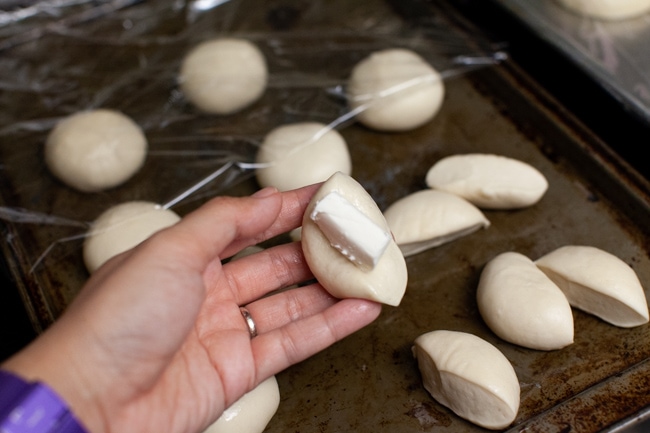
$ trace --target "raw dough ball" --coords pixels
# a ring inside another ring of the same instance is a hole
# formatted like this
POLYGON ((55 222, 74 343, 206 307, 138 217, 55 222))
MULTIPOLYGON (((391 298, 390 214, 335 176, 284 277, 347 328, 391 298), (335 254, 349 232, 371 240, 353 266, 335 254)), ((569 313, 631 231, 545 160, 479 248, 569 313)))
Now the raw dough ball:
POLYGON ((280 394, 278 384, 275 376, 271 376, 270 378, 261 383, 255 388, 247 393, 225 410, 218 420, 206 429, 203 433, 262 433, 270 421, 277 411, 280 401, 280 394))
POLYGON ((260 98, 266 89, 268 72, 264 56, 256 45, 246 40, 231 38, 223 38, 203 42, 192 49, 183 60, 179 76, 179 82, 182 90, 188 100, 205 112, 222 115, 234 113, 248 106, 260 98))
POLYGON ((163 209, 159 204, 142 201, 132 201, 123 203, 110 208, 104 212, 94 221, 83 246, 83 258, 88 271, 92 273, 108 260, 114 256, 134 247, 158 231, 174 224, 180 220, 180 216, 168 209, 163 209))
MULTIPOLYGON (((356 264, 336 248, 311 217, 313 211, 318 202, 332 192, 336 192, 352 204, 373 224, 388 232, 389 228, 380 210, 372 198, 361 185, 349 176, 342 173, 334 173, 321 187, 313 197, 304 214, 302 229, 302 246, 306 260, 313 274, 326 290, 337 298, 363 298, 394 306, 399 304, 405 292, 407 283, 407 270, 405 261, 396 243, 390 238, 387 247, 372 269, 366 269, 356 264)), ((344 232, 339 235, 344 238, 344 232)))
POLYGON ((314 122, 304 122, 277 127, 266 136, 257 153, 256 163, 268 165, 257 169, 256 174, 258 182, 262 187, 273 186, 282 191, 294 189, 327 180, 334 172, 339 172, 349 175, 352 169, 351 159, 347 145, 343 137, 335 130, 330 128, 323 124, 314 122))
POLYGON ((571 246, 558 248, 535 261, 536 265, 554 281, 565 294, 572 306, 594 315, 614 325, 622 327, 635 327, 649 322, 648 305, 643 288, 636 274, 630 266, 613 254, 591 246, 571 246))
POLYGON ((453 331, 437 330, 419 336, 415 341, 413 353, 417 360, 425 388, 435 400, 449 408, 461 417, 487 429, 503 429, 513 422, 518 412, 520 400, 520 388, 518 379, 512 366, 508 360, 496 347, 484 340, 471 334, 453 331))
POLYGON ((464 198, 480 208, 489 209, 511 209, 520 208, 532 205, 539 201, 548 188, 548 183, 545 177, 536 169, 530 165, 518 160, 502 156, 490 154, 465 154, 446 157, 440 160, 430 168, 426 176, 426 182, 429 187, 458 195, 464 198))
POLYGON ((348 98, 352 110, 363 109, 357 116, 358 120, 368 127, 382 131, 406 131, 420 126, 431 120, 440 109, 444 96, 443 79, 437 71, 416 53, 406 49, 388 49, 373 53, 353 68, 348 85, 348 98))
POLYGON ((559 349, 573 343, 574 330, 572 310, 563 292, 528 257, 515 252, 507 252, 498 255, 488 262, 481 274, 477 292, 477 300, 480 313, 486 323, 494 333, 504 340, 529 348, 540 350, 552 350, 559 349))
POLYGON ((423 190, 411 194, 396 201, 384 211, 384 215, 396 241, 405 256, 414 255, 427 249, 435 247, 469 234, 481 228, 489 227, 490 223, 480 210, 464 199, 453 194, 441 191, 431 190, 423 190))
POLYGON ((59 122, 50 133, 45 144, 45 161, 50 171, 65 184, 84 192, 95 192, 120 185, 134 175, 143 165, 147 150, 147 141, 140 127, 127 116, 117 111, 106 109, 98 109, 74 114, 59 122))
POLYGON ((644 14, 650 10, 650 0, 557 0, 561 5, 574 12, 581 15, 598 19, 609 20, 617 20, 635 17, 644 14))

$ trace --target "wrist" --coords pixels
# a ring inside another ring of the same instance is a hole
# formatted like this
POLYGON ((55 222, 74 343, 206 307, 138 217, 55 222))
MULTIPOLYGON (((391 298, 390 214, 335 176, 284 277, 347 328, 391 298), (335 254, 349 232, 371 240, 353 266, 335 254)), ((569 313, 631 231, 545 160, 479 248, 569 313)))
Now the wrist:
POLYGON ((53 390, 41 382, 28 382, 16 375, 6 371, 0 370, 0 431, 4 433, 87 433, 81 425, 62 398, 53 390))

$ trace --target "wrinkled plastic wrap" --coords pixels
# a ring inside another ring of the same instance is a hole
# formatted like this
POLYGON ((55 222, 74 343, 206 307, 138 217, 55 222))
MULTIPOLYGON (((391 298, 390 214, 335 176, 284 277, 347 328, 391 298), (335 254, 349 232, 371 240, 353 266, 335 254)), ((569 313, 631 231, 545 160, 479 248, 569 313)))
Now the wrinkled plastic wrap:
POLYGON ((495 0, 505 7, 543 38, 548 41, 564 53, 611 94, 628 110, 646 122, 650 122, 650 14, 646 13, 639 16, 618 20, 607 20, 592 18, 568 10, 553 0, 495 0))
MULTIPOLYGON (((12 108, 1 113, 0 128, 5 157, 3 169, 8 178, 15 179, 22 194, 41 194, 47 188, 46 197, 74 194, 84 205, 61 208, 51 207, 47 199, 27 198, 28 208, 3 207, 0 217, 16 222, 29 218, 42 231, 59 232, 51 228, 65 219, 77 226, 86 226, 108 206, 127 200, 150 200, 168 208, 186 206, 178 211, 181 215, 202 200, 221 193, 242 194, 231 188, 254 175, 256 150, 265 134, 280 125, 305 121, 321 122, 328 128, 342 129, 355 122, 356 112, 347 107, 345 87, 352 66, 371 53, 384 48, 403 47, 416 51, 447 79, 499 61, 505 54, 473 48, 437 27, 405 29, 401 21, 383 12, 367 18, 356 5, 288 2, 268 10, 265 16, 256 16, 255 1, 142 2, 133 0, 79 1, 44 1, 25 6, 18 4, 0 14, 0 70, 2 74, 2 106, 12 108), (147 167, 119 188, 96 194, 78 194, 51 177, 43 163, 41 148, 50 130, 62 119, 79 111, 108 107, 128 115, 142 128, 149 142, 147 167), (222 36, 237 37, 253 41, 262 51, 269 67, 268 87, 262 99, 237 114, 220 116, 202 113, 185 98, 178 84, 178 72, 185 53, 202 41, 222 36), (288 32, 284 31, 298 13, 305 22, 304 28, 288 32), (156 187, 161 179, 175 179, 174 189, 156 187), (35 166, 25 170, 25 159, 35 166), (15 143, 20 142, 21 151, 14 151, 15 143)), ((29 253, 35 272, 60 250, 85 236, 82 232, 58 237, 39 254, 29 253)))

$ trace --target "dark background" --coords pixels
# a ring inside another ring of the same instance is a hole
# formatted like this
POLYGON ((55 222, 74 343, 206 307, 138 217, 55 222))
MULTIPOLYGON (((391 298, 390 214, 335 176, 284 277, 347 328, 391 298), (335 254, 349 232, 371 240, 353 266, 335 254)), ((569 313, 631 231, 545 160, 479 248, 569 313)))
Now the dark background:
POLYGON ((0 278, 1 283, 0 294, 0 361, 5 360, 6 358, 20 349, 35 337, 35 333, 28 318, 24 305, 14 284, 10 277, 4 260, 2 260, 0 278))

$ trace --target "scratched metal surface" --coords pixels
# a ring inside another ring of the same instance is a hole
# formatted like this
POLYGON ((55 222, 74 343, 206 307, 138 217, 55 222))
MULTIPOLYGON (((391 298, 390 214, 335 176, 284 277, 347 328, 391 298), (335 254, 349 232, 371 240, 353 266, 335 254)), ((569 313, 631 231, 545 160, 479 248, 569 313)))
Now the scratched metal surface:
MULTIPOLYGON (((650 257, 647 222, 650 215, 650 187, 539 88, 514 63, 506 62, 448 78, 442 110, 430 123, 412 132, 390 134, 374 132, 354 123, 340 128, 351 149, 354 175, 383 208, 404 195, 424 188, 424 174, 435 161, 446 155, 479 151, 506 155, 533 164, 549 179, 549 191, 537 205, 520 211, 487 211, 490 228, 407 259, 410 284, 400 307, 385 307, 377 322, 306 361, 278 374, 282 402, 267 432, 299 432, 479 432, 483 430, 455 416, 425 393, 410 349, 414 337, 436 328, 472 332, 495 344, 513 364, 521 385, 521 407, 511 430, 537 432, 598 432, 650 406, 650 333, 647 325, 631 329, 620 329, 575 310, 575 344, 553 352, 530 351, 501 341, 486 328, 477 311, 475 291, 482 266, 499 252, 518 251, 533 259, 563 244, 590 244, 614 253, 633 267, 647 291, 650 286, 650 257)), ((97 20, 75 24, 72 28, 5 49, 0 64, 8 92, 0 93, 0 153, 2 160, 2 204, 87 223, 110 204, 136 198, 164 202, 216 170, 224 162, 212 155, 216 148, 250 159, 259 138, 276 124, 307 119, 326 121, 345 110, 327 91, 345 82, 346 72, 364 53, 382 46, 409 42, 440 68, 448 68, 451 55, 474 52, 477 35, 469 34, 446 2, 426 6, 432 28, 425 38, 412 38, 410 24, 381 0, 338 2, 231 2, 193 17, 188 2, 180 12, 163 6, 137 3, 97 20), (143 125, 153 147, 144 168, 124 186, 96 195, 80 194, 61 185, 50 176, 42 161, 41 144, 54 120, 77 109, 100 105, 122 109, 143 125), (272 87, 261 101, 238 115, 223 119, 197 114, 177 94, 173 76, 182 52, 204 37, 226 33, 244 34, 258 41, 272 59, 272 87)), ((4 250, 37 327, 45 327, 61 313, 88 277, 81 262, 80 241, 56 242, 80 234, 81 227, 3 221, 4 250), (31 272, 34 260, 54 242, 53 252, 31 272)), ((182 215, 215 194, 248 194, 258 187, 249 174, 232 170, 217 182, 175 208, 182 215)))

